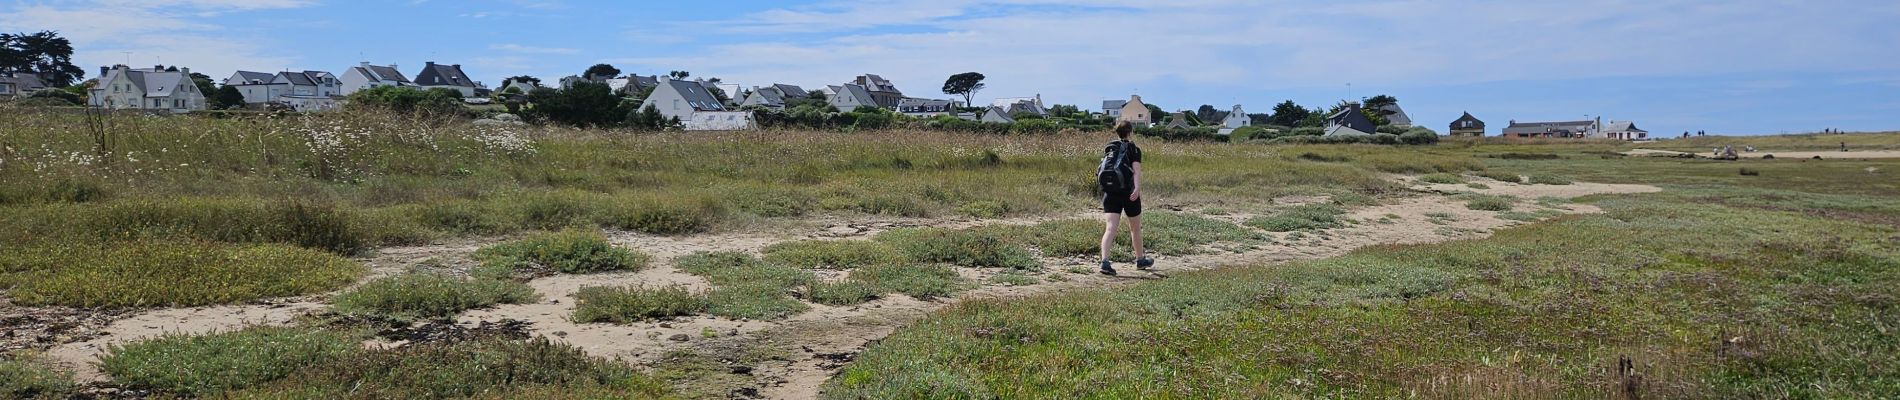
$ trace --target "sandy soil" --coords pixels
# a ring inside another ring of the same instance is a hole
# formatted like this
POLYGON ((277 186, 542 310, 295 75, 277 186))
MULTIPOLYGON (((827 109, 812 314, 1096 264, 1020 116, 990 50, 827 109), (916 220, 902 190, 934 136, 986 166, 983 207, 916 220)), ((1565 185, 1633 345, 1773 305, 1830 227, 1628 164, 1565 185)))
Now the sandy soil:
MULTIPOLYGON (((1087 211, 1072 216, 999 220, 950 219, 824 218, 791 230, 767 234, 723 234, 671 237, 615 232, 608 237, 617 245, 653 254, 655 266, 639 272, 586 275, 556 275, 529 282, 544 298, 536 304, 510 305, 466 312, 456 320, 464 326, 512 319, 529 322, 532 332, 572 344, 594 355, 650 364, 673 350, 718 351, 723 348, 764 345, 791 356, 747 368, 756 381, 757 395, 768 398, 812 398, 831 375, 870 343, 933 311, 962 300, 985 298, 1013 298, 1072 289, 1101 287, 1164 278, 1169 273, 1236 265, 1254 265, 1337 256, 1361 247, 1385 244, 1415 244, 1484 237, 1494 230, 1522 223, 1500 219, 1492 212, 1471 210, 1442 194, 1471 191, 1520 197, 1519 210, 1537 209, 1535 198, 1660 191, 1652 186, 1579 183, 1574 185, 1519 185, 1486 180, 1491 189, 1474 190, 1462 185, 1422 185, 1402 176, 1394 178, 1413 185, 1421 194, 1351 211, 1352 225, 1319 233, 1272 235, 1274 242, 1248 248, 1214 245, 1199 254, 1160 258, 1157 273, 1126 272, 1121 278, 1066 272, 1072 267, 1094 269, 1087 258, 1048 258, 1039 284, 1016 287, 989 285, 950 298, 927 301, 896 295, 851 308, 814 305, 810 311, 779 321, 744 321, 710 317, 625 325, 573 323, 566 318, 573 310, 572 294, 585 285, 683 285, 698 289, 710 288, 704 280, 675 269, 670 259, 699 251, 755 251, 782 241, 806 239, 859 240, 889 229, 910 226, 967 227, 994 223, 1023 224, 1096 215, 1087 211)), ((98 329, 102 336, 53 346, 46 354, 72 368, 82 380, 103 380, 93 362, 109 346, 164 334, 228 331, 255 324, 287 324, 296 316, 324 311, 326 295, 241 305, 139 311, 98 329)), ((492 238, 422 246, 384 249, 363 261, 377 277, 415 268, 465 270, 475 264, 469 255, 492 238)), ((962 268, 959 272, 982 283, 999 271, 962 268)), ((1569 204, 1556 211, 1571 213, 1600 212, 1593 206, 1569 204)), ((1254 215, 1244 211, 1210 216, 1238 223, 1254 215)), ((1274 201, 1280 206, 1326 200, 1322 198, 1287 198, 1274 201)))
MULTIPOLYGON (((1738 156, 1744 158, 1763 158, 1770 155, 1778 159, 1811 159, 1818 156, 1824 159, 1875 159, 1900 158, 1900 151, 1888 150, 1839 152, 1841 151, 1786 151, 1782 152, 1759 150, 1755 152, 1737 152, 1738 156)), ((1633 156, 1674 157, 1692 156, 1703 158, 1709 158, 1709 153, 1690 153, 1675 151, 1640 149, 1623 152, 1623 154, 1633 156)))

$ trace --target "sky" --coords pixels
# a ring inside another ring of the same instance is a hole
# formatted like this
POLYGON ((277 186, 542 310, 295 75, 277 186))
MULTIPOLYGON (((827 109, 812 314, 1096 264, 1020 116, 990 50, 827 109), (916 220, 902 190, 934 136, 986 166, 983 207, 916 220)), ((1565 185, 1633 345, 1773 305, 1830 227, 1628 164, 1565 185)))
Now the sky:
POLYGON ((75 60, 92 75, 104 64, 179 65, 221 79, 236 71, 326 70, 339 73, 361 61, 396 65, 412 77, 426 61, 460 65, 476 79, 497 87, 505 77, 526 74, 551 82, 601 62, 644 76, 682 70, 746 86, 786 83, 813 88, 847 81, 863 73, 880 74, 912 97, 953 98, 939 90, 948 75, 974 71, 989 77, 977 100, 1041 95, 1047 104, 1073 104, 1089 110, 1134 93, 1168 110, 1192 110, 1204 104, 1262 114, 1285 99, 1313 108, 1380 94, 1396 96, 1417 124, 1441 130, 1466 111, 1488 122, 1494 134, 1509 121, 1628 120, 1654 133, 1768 134, 1840 129, 1852 131, 1900 130, 1900 23, 1900 2, 1889 0, 1570 0, 1367 0, 1363 1, 1113 0, 1082 2, 1039 0, 731 0, 682 2, 548 0, 0 0, 0 32, 58 31, 75 42, 75 60))

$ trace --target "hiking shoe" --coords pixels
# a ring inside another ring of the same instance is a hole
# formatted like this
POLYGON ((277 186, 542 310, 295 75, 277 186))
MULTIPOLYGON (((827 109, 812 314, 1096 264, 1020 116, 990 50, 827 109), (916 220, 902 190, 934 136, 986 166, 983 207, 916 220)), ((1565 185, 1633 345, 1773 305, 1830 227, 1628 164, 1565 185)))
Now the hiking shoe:
POLYGON ((1137 260, 1136 263, 1137 269, 1143 271, 1152 270, 1154 265, 1154 261, 1152 258, 1144 257, 1137 260))
POLYGON ((1100 262, 1100 272, 1104 275, 1113 276, 1117 276, 1117 271, 1111 266, 1111 262, 1105 260, 1100 262))

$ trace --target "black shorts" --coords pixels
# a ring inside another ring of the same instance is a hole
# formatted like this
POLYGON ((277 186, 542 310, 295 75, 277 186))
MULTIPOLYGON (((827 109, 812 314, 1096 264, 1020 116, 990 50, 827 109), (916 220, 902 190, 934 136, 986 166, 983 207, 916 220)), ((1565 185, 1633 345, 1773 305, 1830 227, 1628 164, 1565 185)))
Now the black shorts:
POLYGON ((1139 200, 1129 200, 1131 193, 1108 193, 1104 195, 1103 204, 1103 211, 1107 214, 1120 214, 1130 217, 1139 217, 1142 213, 1142 202, 1139 200))

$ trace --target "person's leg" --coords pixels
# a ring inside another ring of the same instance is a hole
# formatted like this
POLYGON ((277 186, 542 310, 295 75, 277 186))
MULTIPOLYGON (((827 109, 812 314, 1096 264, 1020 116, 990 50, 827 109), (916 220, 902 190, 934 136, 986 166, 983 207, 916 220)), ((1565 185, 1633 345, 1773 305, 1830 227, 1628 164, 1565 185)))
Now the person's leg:
POLYGON ((1127 218, 1130 234, 1132 247, 1136 260, 1141 260, 1146 258, 1145 251, 1141 234, 1141 217, 1137 216, 1132 216, 1127 218))
POLYGON ((1100 260, 1104 261, 1108 261, 1113 248, 1121 216, 1119 213, 1104 213, 1105 229, 1100 245, 1100 260))

